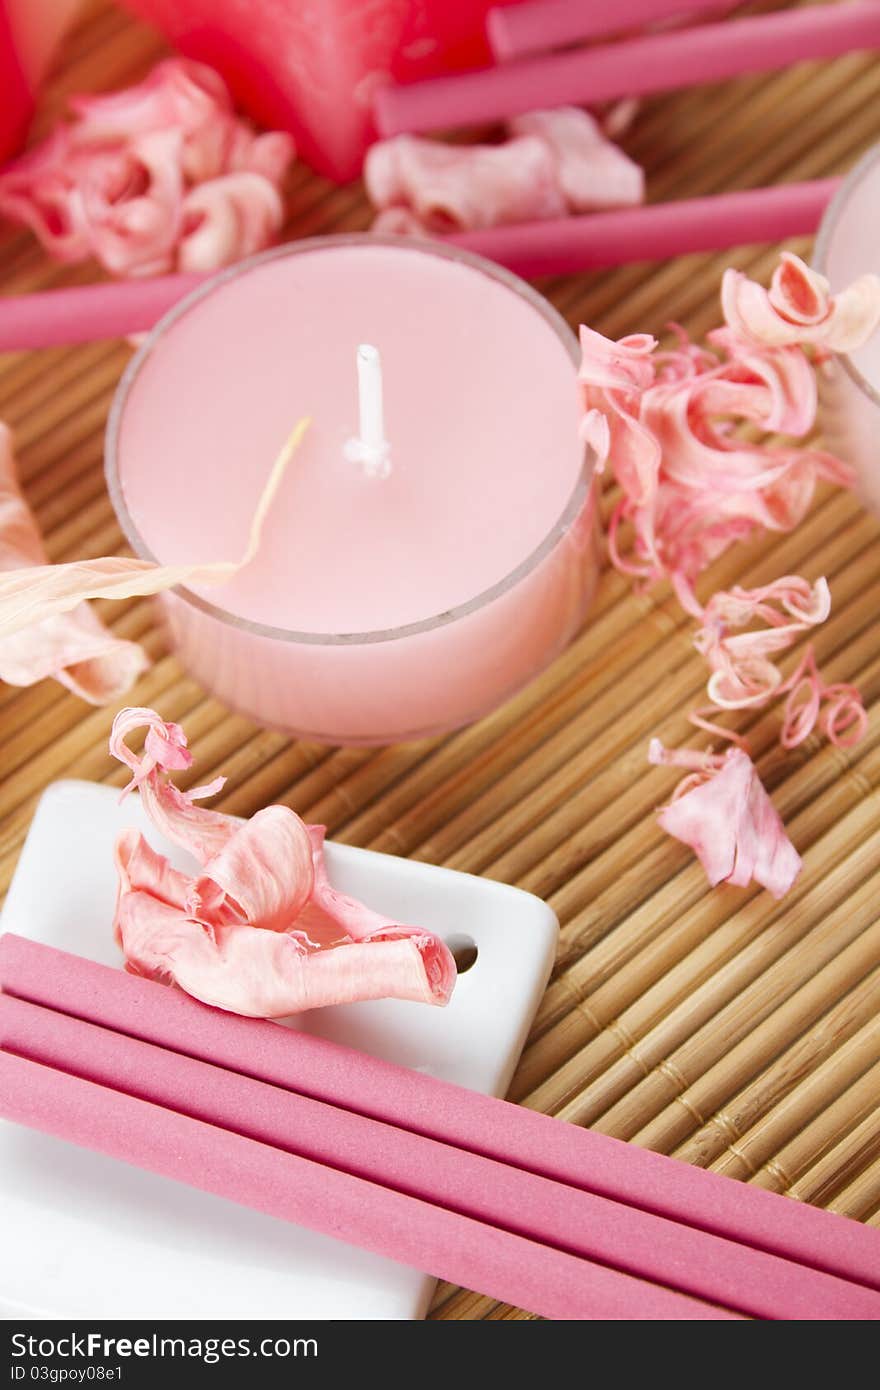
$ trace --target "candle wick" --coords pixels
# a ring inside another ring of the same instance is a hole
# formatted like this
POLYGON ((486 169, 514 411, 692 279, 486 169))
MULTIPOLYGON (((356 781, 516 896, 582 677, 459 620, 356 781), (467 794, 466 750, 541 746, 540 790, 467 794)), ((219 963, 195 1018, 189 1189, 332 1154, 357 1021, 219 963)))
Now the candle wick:
POLYGON ((370 344, 359 344, 356 355, 359 401, 359 434, 346 442, 344 453, 348 461, 360 463, 369 477, 387 477, 391 472, 390 447, 385 437, 383 389, 381 356, 377 348, 370 344))

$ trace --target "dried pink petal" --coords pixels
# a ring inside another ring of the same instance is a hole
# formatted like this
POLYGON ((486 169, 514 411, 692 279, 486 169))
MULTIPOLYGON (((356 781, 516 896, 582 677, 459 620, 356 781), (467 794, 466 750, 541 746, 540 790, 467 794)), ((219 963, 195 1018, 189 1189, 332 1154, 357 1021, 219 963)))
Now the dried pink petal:
POLYGON ((274 131, 255 133, 243 121, 237 121, 227 158, 226 173, 248 172, 260 175, 276 187, 281 185, 295 156, 295 146, 292 136, 283 131, 274 131))
POLYGON ((690 776, 679 786, 670 804, 659 813, 659 823, 666 831, 693 849, 713 886, 721 882, 745 887, 753 878, 779 899, 788 891, 800 871, 801 862, 748 754, 738 747, 730 748, 723 757, 695 754, 687 750, 667 750, 656 740, 652 740, 648 757, 652 763, 690 768, 690 776))
POLYGON ((174 269, 177 243, 182 229, 183 183, 180 168, 180 133, 170 129, 130 139, 124 146, 113 149, 82 150, 76 153, 72 169, 89 233, 91 254, 112 274, 142 277, 174 269))
MULTIPOLYGON (((120 698, 149 663, 144 652, 138 645, 116 638, 86 604, 76 604, 68 613, 45 616, 0 639, 0 678, 10 684, 26 687, 50 675, 89 703, 102 704, 120 698)), ((46 558, 38 526, 19 488, 9 429, 0 421, 0 569, 19 577, 33 572, 32 566, 42 566, 46 558)))
POLYGON ((771 655, 787 650, 806 628, 825 622, 830 612, 831 600, 827 583, 822 577, 813 586, 799 576, 786 576, 770 585, 750 591, 739 587, 713 594, 702 613, 702 626, 695 635, 694 644, 707 661, 712 672, 708 685, 708 695, 716 707, 732 709, 759 706, 783 688, 782 674, 770 659, 771 655), (754 621, 764 622, 764 628, 742 632, 754 621))
POLYGON ((714 352, 695 347, 681 332, 675 349, 660 352, 651 338, 641 335, 614 342, 582 327, 580 380, 585 413, 602 413, 608 422, 610 459, 622 493, 608 526, 612 559, 619 568, 649 581, 667 575, 688 584, 735 540, 746 538, 756 527, 788 531, 804 516, 819 478, 849 485, 853 472, 830 454, 811 448, 747 440, 733 433, 731 422, 740 418, 764 430, 803 434, 811 428, 815 416, 816 392, 813 369, 799 348, 760 349, 725 329, 711 335, 714 352), (624 556, 619 539, 621 526, 633 526, 632 556, 624 556))
POLYGON ((790 344, 810 344, 827 351, 848 353, 863 345, 880 326, 880 276, 869 274, 861 276, 837 296, 832 295, 827 280, 791 253, 785 252, 773 277, 769 291, 731 267, 725 272, 722 282, 722 307, 727 325, 737 336, 763 346, 778 347, 790 344))
POLYGON ((527 136, 498 146, 454 146, 405 134, 376 144, 368 151, 363 172, 368 195, 378 209, 402 206, 411 212, 426 231, 439 232, 476 228, 565 215, 565 202, 557 181, 554 159, 542 140, 527 136))
POLYGON ((609 140, 593 117, 580 109, 568 107, 522 115, 510 123, 510 138, 501 144, 461 146, 405 135, 378 142, 368 152, 364 168, 367 193, 379 213, 373 229, 400 233, 445 232, 561 217, 569 213, 635 204, 644 199, 643 171, 609 140))
POLYGON ((260 173, 242 171, 213 179, 198 186, 185 195, 181 210, 182 221, 177 252, 177 269, 184 273, 212 271, 253 254, 271 243, 282 226, 284 215, 283 203, 277 189, 260 173))
POLYGON ((562 107, 550 110, 532 112, 513 119, 508 127, 513 136, 538 136, 550 150, 555 162, 558 185, 571 212, 581 212, 640 204, 644 199, 644 175, 642 169, 617 146, 588 112, 576 107, 562 107))
POLYGON ((117 840, 116 857, 119 885, 114 928, 131 971, 178 986, 209 1004, 248 1016, 279 1017, 309 1008, 373 998, 396 997, 436 1004, 447 1003, 455 980, 455 964, 445 944, 431 933, 395 922, 331 888, 323 861, 323 827, 307 827, 288 806, 268 806, 245 823, 192 804, 197 793, 182 793, 167 779, 167 769, 189 764, 184 732, 149 709, 129 709, 117 716, 111 736, 111 752, 130 768, 146 808, 159 829, 192 852, 203 870, 196 879, 176 871, 134 831, 124 831, 117 840), (126 736, 146 725, 145 753, 139 757, 127 747, 126 736))
POLYGON ((141 84, 112 94, 71 99, 74 122, 57 128, 44 143, 11 165, 0 177, 0 213, 31 226, 51 255, 69 262, 93 256, 112 274, 142 276, 173 270, 212 270, 269 245, 283 218, 279 187, 296 149, 285 132, 255 133, 250 125, 235 115, 225 83, 212 69, 177 58, 160 63, 141 84))
POLYGON ((80 194, 70 176, 72 150, 69 129, 59 125, 45 141, 10 164, 0 175, 0 216, 28 227, 33 231, 49 254, 59 261, 73 263, 87 258, 90 253, 90 236, 80 194))
POLYGON ((225 82, 213 68, 185 59, 173 58, 159 62, 142 82, 112 93, 71 97, 69 105, 77 120, 70 128, 74 142, 84 149, 123 143, 138 135, 160 131, 177 131, 182 138, 182 172, 191 183, 214 177, 226 171, 230 150, 238 123, 225 82))
POLYGON ((853 746, 865 736, 869 721, 859 691, 854 685, 846 683, 825 684, 817 667, 813 648, 810 644, 795 671, 778 690, 788 693, 783 715, 783 725, 780 737, 781 746, 791 749, 802 743, 817 725, 833 745, 844 748, 853 746))

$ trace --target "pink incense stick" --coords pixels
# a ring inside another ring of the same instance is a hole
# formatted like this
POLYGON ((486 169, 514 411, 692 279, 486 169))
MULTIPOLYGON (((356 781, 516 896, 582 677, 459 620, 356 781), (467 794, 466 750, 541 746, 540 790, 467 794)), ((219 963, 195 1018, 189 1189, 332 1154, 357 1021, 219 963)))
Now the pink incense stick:
POLYGON ((616 1201, 880 1290, 880 1233, 862 1224, 554 1119, 367 1056, 319 1038, 208 1008, 182 993, 8 933, 0 939, 0 986, 6 993, 325 1102, 616 1201))
POLYGON ((0 1112, 12 1120, 284 1220, 341 1239, 550 1318, 572 1319, 727 1320, 735 1315, 514 1234, 191 1117, 18 1056, 0 1055, 0 1112))
MULTIPOLYGON (((580 271, 761 241, 771 241, 814 232, 840 180, 828 179, 567 218, 456 234, 446 239, 476 251, 527 276, 580 271)), ((62 289, 0 299, 0 352, 70 345, 145 331, 204 277, 173 276, 62 289)))
POLYGON ((69 345, 125 336, 150 329, 168 309, 205 278, 200 274, 146 277, 130 281, 112 281, 16 296, 0 298, 0 352, 69 345))
POLYGON ((387 137, 401 132, 422 132, 488 122, 534 110, 570 104, 596 103, 625 96, 638 96, 783 67, 802 60, 836 56, 854 50, 880 47, 880 6, 872 0, 857 0, 853 3, 813 6, 641 37, 409 85, 379 87, 374 98, 374 114, 380 134, 387 137))
POLYGON ((597 4, 595 0, 532 0, 528 2, 490 10, 487 17, 487 32, 491 49, 496 59, 506 61, 615 33, 620 33, 664 20, 732 9, 738 0, 619 0, 612 5, 597 4))
POLYGON ((498 262, 524 276, 562 274, 759 242, 769 242, 814 232, 839 185, 838 178, 751 190, 525 224, 502 226, 454 234, 446 239, 498 262))
POLYGON ((759 1318, 800 1320, 880 1318, 880 1294, 831 1276, 442 1143, 4 995, 0 997, 0 1048, 183 1113, 393 1189, 583 1257, 595 1260, 728 1308, 759 1318))

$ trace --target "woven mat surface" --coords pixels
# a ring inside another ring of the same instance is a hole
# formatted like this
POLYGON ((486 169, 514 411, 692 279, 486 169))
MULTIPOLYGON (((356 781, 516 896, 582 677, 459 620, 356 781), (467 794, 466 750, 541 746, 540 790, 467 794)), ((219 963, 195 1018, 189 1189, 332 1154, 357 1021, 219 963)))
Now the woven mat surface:
MULTIPOLYGON (((778 711, 753 720, 748 732, 761 770, 806 865, 783 904, 749 889, 710 890, 689 852, 659 831, 653 814, 676 778, 645 763, 649 736, 677 745, 695 741, 685 717, 706 678, 686 621, 665 586, 642 595, 608 569, 584 631, 553 667, 516 699, 474 727, 449 737, 379 750, 337 750, 289 741, 230 713, 188 677, 169 653, 148 600, 101 608, 117 634, 143 642, 154 662, 125 702, 152 706, 186 726, 201 782, 227 774, 222 809, 245 815, 281 800, 343 841, 507 880, 548 899, 562 923, 558 963, 512 1087, 513 1100, 880 1226, 880 692, 878 527, 848 495, 828 489, 796 534, 741 547, 723 558, 711 580, 757 584, 791 571, 830 579, 835 609, 816 642, 828 679, 858 682, 871 717, 868 736, 855 750, 839 751, 815 738, 786 756, 777 747, 778 711)), ((880 135, 880 58, 858 55, 646 101, 624 144, 646 168, 651 201, 841 173, 880 135)), ((0 416, 15 429, 23 484, 57 561, 123 551, 123 543, 102 480, 102 435, 113 389, 130 353, 122 344, 101 344, 0 358, 0 416)), ((50 681, 28 690, 0 688, 0 889, 6 890, 37 799, 50 780, 67 775, 119 783, 105 749, 114 709, 92 710, 50 681)), ((726 263, 766 276, 779 248, 763 247, 559 279, 542 287, 574 326, 581 320, 614 337, 679 321, 697 336, 718 323, 718 280, 726 263)), ((48 128, 69 92, 115 87, 136 80, 165 51, 155 36, 100 0, 89 0, 44 100, 37 131, 48 128)), ((365 228, 371 217, 359 185, 335 188, 299 166, 289 180, 290 236, 365 228)), ((30 235, 0 230, 0 292, 17 294, 95 277, 51 265, 30 235)), ((440 1286, 432 1317, 472 1319, 528 1316, 467 1291, 440 1286)))

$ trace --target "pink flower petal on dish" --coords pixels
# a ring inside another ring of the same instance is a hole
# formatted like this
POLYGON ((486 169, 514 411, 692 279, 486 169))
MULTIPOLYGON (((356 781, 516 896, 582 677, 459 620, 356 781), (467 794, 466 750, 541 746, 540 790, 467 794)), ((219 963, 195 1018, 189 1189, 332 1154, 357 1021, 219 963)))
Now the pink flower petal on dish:
POLYGON ((193 805, 193 793, 181 793, 167 778, 167 768, 184 766, 187 755, 184 732, 146 708, 121 711, 111 733, 111 750, 131 771, 148 813, 162 831, 192 852, 204 870, 196 879, 177 872, 134 831, 122 832, 115 847, 118 879, 115 931, 131 971, 177 986, 212 1005, 250 1016, 279 1017, 308 1008, 374 998, 395 997, 445 1005, 455 982, 455 965, 446 944, 429 932, 392 921, 332 888, 323 862, 323 827, 308 827, 286 806, 269 806, 245 822, 193 805), (140 757, 127 746, 126 737, 143 726, 147 729, 144 754, 140 757))
MULTIPOLYGON (((688 785, 657 816, 662 828, 694 850, 713 886, 721 882, 745 887, 754 879, 778 898, 786 894, 800 871, 802 861, 788 838, 780 818, 761 783, 751 759, 741 748, 730 748, 723 758, 707 758, 705 773, 687 779, 688 785)), ((655 739, 648 754, 650 762, 694 767, 693 755, 688 757, 663 749, 655 739)))
POLYGON ((196 805, 196 794, 181 792, 173 783, 158 775, 164 771, 187 766, 180 755, 186 744, 185 736, 179 726, 165 723, 153 710, 143 707, 130 707, 119 712, 113 721, 109 745, 111 755, 126 765, 133 775, 123 794, 135 788, 140 791, 147 813, 163 834, 189 852, 202 866, 221 853, 240 828, 240 822, 229 816, 196 805), (139 757, 130 750, 127 741, 130 735, 143 728, 147 729, 144 755, 139 757))
MULTIPOLYGON (((81 603, 64 615, 49 615, 0 639, 0 678, 13 685, 28 686, 50 676, 90 703, 103 704, 121 697, 148 664, 146 654, 136 644, 115 638, 88 606, 81 603)), ((36 522, 19 488, 10 432, 0 421, 0 570, 22 575, 31 572, 30 567, 45 562, 45 552, 36 522)))
POLYGON ((571 211, 578 212, 635 205, 644 201, 644 175, 642 169, 605 135, 598 123, 588 112, 576 107, 562 107, 551 110, 531 112, 513 119, 508 127, 514 136, 537 136, 545 143, 554 158, 558 184, 571 211))
POLYGON ((204 864, 205 875, 221 887, 251 925, 273 931, 283 931, 293 926, 312 896, 315 878, 309 832, 299 817, 286 806, 271 806, 259 811, 248 821, 238 826, 219 852, 204 864))

